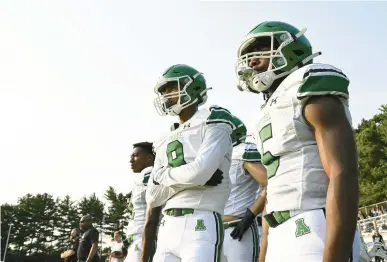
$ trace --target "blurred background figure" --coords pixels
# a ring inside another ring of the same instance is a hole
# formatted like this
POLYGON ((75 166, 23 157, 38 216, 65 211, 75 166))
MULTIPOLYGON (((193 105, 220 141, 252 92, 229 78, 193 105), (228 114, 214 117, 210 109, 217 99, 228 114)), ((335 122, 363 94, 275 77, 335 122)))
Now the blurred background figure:
POLYGON ((70 242, 68 248, 69 249, 62 253, 61 254, 61 258, 64 259, 65 262, 77 262, 77 252, 79 244, 79 239, 80 233, 79 229, 75 228, 71 231, 70 240, 70 242))
POLYGON ((114 234, 114 239, 112 243, 109 258, 109 262, 123 262, 124 258, 126 254, 125 249, 123 245, 122 239, 121 235, 119 231, 116 231, 114 234))

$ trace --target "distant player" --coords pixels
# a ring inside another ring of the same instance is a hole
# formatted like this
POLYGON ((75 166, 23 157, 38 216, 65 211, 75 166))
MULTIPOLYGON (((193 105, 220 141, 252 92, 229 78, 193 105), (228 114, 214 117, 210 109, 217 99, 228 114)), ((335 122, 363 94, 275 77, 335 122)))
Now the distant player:
POLYGON ((146 210, 146 201, 145 196, 149 178, 154 164, 153 144, 149 142, 141 142, 133 145, 133 151, 130 160, 131 168, 134 174, 133 177, 134 184, 132 192, 131 201, 133 208, 133 217, 127 228, 126 235, 129 242, 128 252, 126 257, 125 262, 139 262, 140 260, 142 245, 142 234, 144 229, 146 210))
MULTIPOLYGON (((359 238, 357 233, 354 241, 356 228, 358 204, 358 184, 357 153, 348 105, 349 91, 348 93, 349 79, 339 68, 325 64, 316 64, 311 61, 320 53, 313 54, 311 44, 304 35, 305 31, 300 31, 291 25, 281 22, 263 22, 250 31, 238 50, 238 59, 236 69, 240 90, 256 93, 263 93, 265 101, 261 108, 260 117, 257 126, 257 145, 262 157, 262 162, 267 168, 268 179, 266 213, 263 232, 267 223, 269 235, 263 234, 262 244, 268 244, 266 258, 266 262, 289 261, 306 262, 359 261, 359 238)), ((265 258, 264 247, 261 258, 265 258)))
POLYGON ((259 239, 258 226, 256 222, 256 216, 262 212, 265 204, 265 197, 260 197, 256 199, 257 191, 261 186, 266 186, 267 180, 266 170, 260 162, 262 158, 258 152, 255 144, 245 142, 246 138, 246 127, 241 121, 239 127, 233 133, 234 149, 233 147, 232 161, 230 170, 231 192, 225 208, 224 215, 225 240, 224 241, 224 255, 227 262, 242 261, 257 261, 259 254, 259 239))
POLYGON ((222 215, 230 192, 229 172, 232 152, 232 143, 231 136, 232 130, 236 128, 233 116, 225 108, 215 107, 208 109, 197 109, 206 102, 208 90, 204 76, 195 69, 187 65, 175 65, 167 69, 154 91, 160 96, 155 100, 155 105, 161 115, 168 115, 177 116, 179 123, 174 131, 153 144, 156 155, 154 171, 152 172, 147 195, 147 203, 152 208, 164 205, 163 210, 163 218, 159 226, 156 251, 153 262, 173 262, 178 261, 201 262, 220 261, 223 246, 224 232, 222 215))

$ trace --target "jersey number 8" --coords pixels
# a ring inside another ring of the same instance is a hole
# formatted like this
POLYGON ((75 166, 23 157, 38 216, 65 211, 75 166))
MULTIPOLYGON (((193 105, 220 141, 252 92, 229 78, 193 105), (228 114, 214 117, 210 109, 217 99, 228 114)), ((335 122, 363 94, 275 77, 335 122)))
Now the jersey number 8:
POLYGON ((167 154, 168 162, 169 166, 173 168, 178 167, 182 165, 186 164, 184 157, 183 145, 180 141, 176 140, 172 142, 170 142, 167 146, 167 154))

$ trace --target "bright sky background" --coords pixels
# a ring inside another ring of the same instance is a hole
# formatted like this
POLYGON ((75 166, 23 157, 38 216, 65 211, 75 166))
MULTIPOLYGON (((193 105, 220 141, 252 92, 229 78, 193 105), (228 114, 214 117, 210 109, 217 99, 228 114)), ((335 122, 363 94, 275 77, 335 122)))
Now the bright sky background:
POLYGON ((288 22, 299 28, 306 26, 308 30, 306 34, 316 51, 321 50, 324 54, 315 61, 332 64, 342 69, 351 80, 350 92, 351 96, 350 104, 355 126, 363 118, 370 118, 387 99, 385 80, 387 55, 386 48, 387 3, 377 2, 300 2, 296 3, 207 1, 120 1, 76 0, 58 1, 26 1, 10 0, 0 2, 0 201, 14 203, 26 193, 50 193, 56 196, 70 195, 75 198, 95 192, 101 197, 110 184, 120 192, 130 191, 130 172, 128 161, 133 143, 145 140, 154 140, 167 130, 174 119, 170 117, 159 117, 153 106, 153 86, 162 72, 172 64, 185 63, 193 66, 204 73, 209 85, 214 88, 209 94, 208 105, 215 104, 228 108, 247 123, 251 122, 258 111, 263 98, 249 93, 242 93, 237 90, 234 69, 237 48, 246 33, 257 24, 266 20, 279 20, 288 22))

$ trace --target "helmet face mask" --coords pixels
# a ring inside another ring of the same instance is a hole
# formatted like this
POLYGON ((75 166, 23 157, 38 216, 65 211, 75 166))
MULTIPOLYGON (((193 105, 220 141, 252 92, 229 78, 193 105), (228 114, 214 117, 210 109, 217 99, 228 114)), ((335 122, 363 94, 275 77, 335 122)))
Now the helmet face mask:
POLYGON ((285 77, 300 67, 308 63, 311 63, 313 58, 311 45, 307 39, 303 35, 307 29, 300 31, 291 25, 281 22, 264 22, 253 29, 247 36, 238 49, 237 60, 235 67, 236 74, 238 79, 238 87, 240 91, 248 91, 258 93, 267 91, 273 84, 275 80, 285 77), (254 59, 268 59, 268 66, 266 70, 261 70, 257 71, 250 67, 250 62, 254 59), (260 48, 253 48, 260 44, 260 48))
POLYGON ((159 96, 154 100, 154 105, 157 111, 161 115, 169 115, 174 116, 179 115, 182 110, 194 104, 199 106, 205 103, 207 99, 207 92, 208 88, 206 86, 205 80, 202 74, 192 67, 185 65, 174 65, 167 70, 163 75, 163 76, 154 88, 154 92, 159 96))
POLYGON ((180 114, 181 110, 187 107, 197 101, 197 99, 192 101, 191 97, 187 91, 187 88, 192 84, 193 80, 188 76, 181 76, 183 77, 165 79, 165 78, 158 82, 155 87, 155 91, 158 96, 154 101, 154 104, 156 109, 160 115, 170 115, 174 116, 180 114), (164 90, 169 87, 177 90, 173 92, 165 93, 164 94, 164 90), (177 102, 173 102, 174 99, 177 102))

